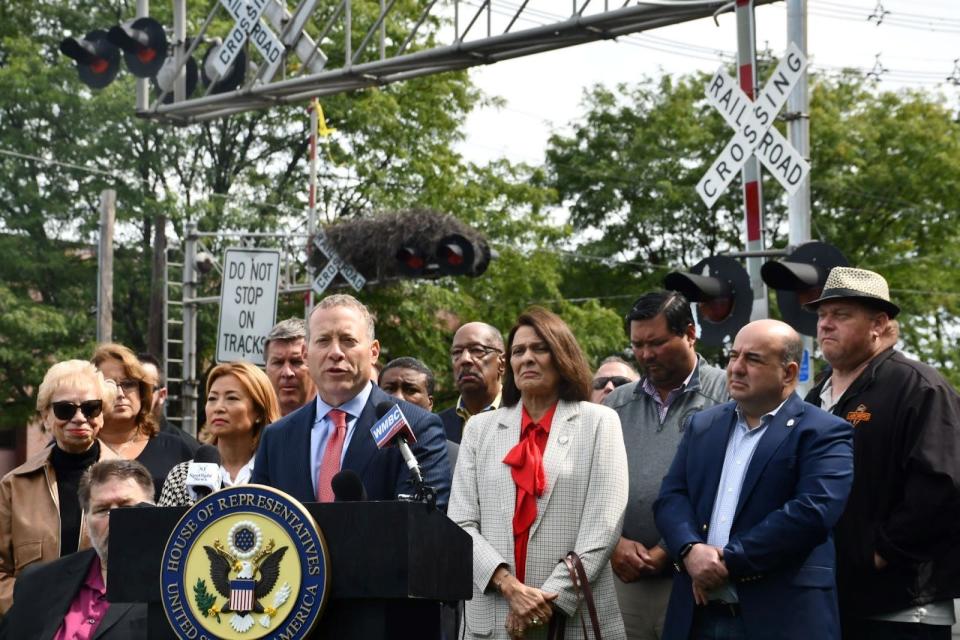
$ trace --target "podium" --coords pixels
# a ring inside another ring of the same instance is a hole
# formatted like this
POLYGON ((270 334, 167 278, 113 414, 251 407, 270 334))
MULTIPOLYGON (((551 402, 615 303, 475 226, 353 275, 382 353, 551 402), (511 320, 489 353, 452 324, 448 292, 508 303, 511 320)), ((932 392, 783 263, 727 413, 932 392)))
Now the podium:
MULTIPOLYGON (((422 503, 400 502, 305 503, 323 534, 329 551, 329 595, 326 607, 311 636, 323 640, 440 639, 440 602, 470 599, 472 595, 472 541, 469 535, 436 509, 422 503)), ((143 602, 148 604, 150 640, 176 639, 162 606, 160 588, 161 557, 169 537, 187 508, 177 507, 121 508, 111 512, 107 600, 114 602, 143 602)))

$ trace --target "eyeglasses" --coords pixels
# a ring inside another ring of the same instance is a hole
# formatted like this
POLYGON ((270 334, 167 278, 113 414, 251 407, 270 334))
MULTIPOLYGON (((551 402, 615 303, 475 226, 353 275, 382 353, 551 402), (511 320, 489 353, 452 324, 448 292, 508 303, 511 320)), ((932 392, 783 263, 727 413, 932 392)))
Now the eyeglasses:
POLYGON ((102 400, 97 399, 82 402, 78 404, 66 401, 53 402, 51 406, 54 414, 57 419, 66 421, 72 419, 76 414, 77 409, 80 410, 85 419, 90 419, 95 418, 101 414, 102 410, 102 400))
POLYGON ((138 380, 128 379, 118 381, 114 380, 107 380, 117 386, 122 391, 124 395, 128 395, 134 392, 139 392, 139 384, 138 380))
POLYGON ((615 388, 632 382, 629 378, 622 376, 605 376, 596 378, 592 382, 592 386, 594 390, 599 390, 604 388, 608 383, 612 383, 615 388))
POLYGON ((476 344, 465 347, 458 347, 451 349, 450 356, 452 361, 457 361, 466 352, 472 360, 482 360, 491 353, 502 354, 501 350, 488 346, 476 344))

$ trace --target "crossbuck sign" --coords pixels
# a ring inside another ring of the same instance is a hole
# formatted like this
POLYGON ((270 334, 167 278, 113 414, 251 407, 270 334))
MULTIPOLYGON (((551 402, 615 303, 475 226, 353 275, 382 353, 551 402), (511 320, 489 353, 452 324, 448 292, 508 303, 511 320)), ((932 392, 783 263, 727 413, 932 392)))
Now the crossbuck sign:
POLYGON ((263 77, 267 82, 274 75, 282 60, 284 48, 280 40, 266 25, 261 22, 260 18, 269 3, 275 0, 220 0, 220 2, 236 22, 221 46, 216 51, 212 63, 221 78, 226 75, 247 39, 251 40, 268 64, 263 77))
POLYGON ((317 248, 328 260, 327 264, 313 280, 312 289, 321 296, 339 272, 344 278, 356 291, 360 291, 366 282, 365 278, 353 267, 341 258, 323 231, 317 232, 314 238, 314 244, 317 248))
POLYGON ((752 154, 756 154, 767 169, 773 174, 788 193, 793 195, 809 172, 809 164, 773 125, 774 118, 785 102, 806 66, 806 58, 792 42, 756 101, 752 102, 722 67, 714 74, 706 88, 707 99, 736 132, 695 188, 708 207, 712 207, 721 194, 752 154))

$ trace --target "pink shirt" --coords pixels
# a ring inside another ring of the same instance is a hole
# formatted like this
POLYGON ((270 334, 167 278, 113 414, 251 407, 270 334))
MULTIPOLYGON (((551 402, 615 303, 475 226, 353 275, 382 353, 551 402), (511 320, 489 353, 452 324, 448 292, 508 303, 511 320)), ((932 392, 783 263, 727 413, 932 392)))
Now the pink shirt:
POLYGON ((71 604, 65 616, 62 624, 55 635, 53 640, 91 640, 110 604, 106 599, 106 589, 101 570, 101 563, 99 557, 95 555, 85 580, 81 585, 71 604))

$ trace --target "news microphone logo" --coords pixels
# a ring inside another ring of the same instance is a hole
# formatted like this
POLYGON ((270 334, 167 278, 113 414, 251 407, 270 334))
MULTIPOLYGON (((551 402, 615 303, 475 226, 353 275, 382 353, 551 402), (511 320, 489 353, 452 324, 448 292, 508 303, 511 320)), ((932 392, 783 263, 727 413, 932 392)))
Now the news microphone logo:
POLYGON ((377 413, 381 414, 382 405, 387 405, 379 420, 375 423, 371 429, 376 445, 380 449, 391 446, 396 438, 402 436, 410 443, 415 443, 416 439, 398 404, 385 403, 377 407, 377 413))

